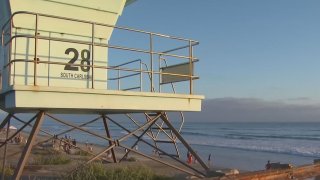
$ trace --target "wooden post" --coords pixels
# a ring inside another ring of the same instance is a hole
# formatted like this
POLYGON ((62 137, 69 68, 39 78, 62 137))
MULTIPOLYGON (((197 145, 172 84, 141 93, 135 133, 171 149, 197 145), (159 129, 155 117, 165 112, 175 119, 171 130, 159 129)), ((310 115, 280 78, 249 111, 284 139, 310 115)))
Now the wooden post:
MULTIPOLYGON (((111 138, 112 140, 108 125, 107 121, 104 115, 102 117, 106 132, 107 136, 110 140, 107 142, 109 142, 109 146, 113 145, 113 141, 112 143, 111 138)), ((113 147, 111 150, 112 156, 114 163, 117 163, 117 161, 113 147)))
POLYGON ((23 151, 17 166, 14 173, 13 179, 20 179, 22 172, 30 154, 31 150, 37 135, 39 131, 44 118, 45 113, 42 111, 41 110, 38 114, 37 118, 31 131, 30 135, 29 135, 27 143, 23 151))
MULTIPOLYGON (((176 161, 191 169, 196 172, 202 175, 203 176, 205 176, 206 175, 202 172, 191 166, 187 164, 183 161, 179 159, 174 157, 167 153, 163 150, 162 150, 155 146, 150 143, 142 138, 140 140, 151 147, 159 151, 176 161)), ((117 122, 110 118, 111 117, 106 116, 107 120, 108 119, 116 125, 124 130, 129 133, 131 132, 131 131, 117 122)), ((139 154, 141 154, 146 157, 147 155, 144 154, 136 151, 129 148, 126 149, 129 149, 130 151, 137 152, 139 154)), ((139 136, 135 134, 131 134, 135 137, 138 138, 139 136)), ((124 145, 119 144, 120 147, 126 148, 126 147, 122 146, 124 145)), ((170 165, 170 167, 172 167, 176 169, 175 166, 170 165)), ((185 172, 187 171, 183 170, 181 171, 185 172)), ((191 175, 194 175, 194 173, 191 173, 191 175)), ((181 168, 177 169, 180 170, 181 170, 181 168)), ((150 159, 154 159, 153 157, 150 159)), ((155 161, 159 161, 157 160, 155 160, 155 161)), ((148 157, 150 157, 149 155, 148 157)))
POLYGON ((3 160, 2 171, 2 179, 4 180, 5 176, 5 171, 6 161, 7 145, 7 141, 9 134, 10 128, 10 124, 11 114, 9 114, 4 120, 5 123, 6 121, 7 127, 6 135, 4 154, 3 160))
POLYGON ((0 129, 4 128, 8 121, 11 117, 13 115, 9 114, 8 114, 5 119, 1 122, 0 127, 0 129))
POLYGON ((163 114, 161 117, 162 119, 165 123, 172 131, 175 135, 187 149, 197 160, 206 171, 210 170, 209 169, 208 167, 191 147, 184 139, 180 134, 168 120, 163 114))

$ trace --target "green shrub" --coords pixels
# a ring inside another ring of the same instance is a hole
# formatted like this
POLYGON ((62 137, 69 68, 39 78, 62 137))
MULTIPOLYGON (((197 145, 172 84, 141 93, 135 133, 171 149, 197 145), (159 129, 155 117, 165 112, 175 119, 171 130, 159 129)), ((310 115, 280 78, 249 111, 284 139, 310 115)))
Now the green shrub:
POLYGON ((82 180, 93 179, 98 180, 102 179, 115 180, 167 180, 171 178, 155 175, 153 171, 149 168, 143 166, 129 167, 118 168, 110 169, 107 170, 103 164, 101 163, 91 163, 91 164, 83 167, 79 169, 66 178, 66 179, 75 180, 82 180))
POLYGON ((104 165, 101 163, 90 163, 92 164, 83 167, 79 169, 67 177, 66 179, 75 180, 79 180, 96 179, 104 179, 102 178, 106 177, 106 171, 104 165))
POLYGON ((32 153, 36 155, 53 155, 51 154, 58 155, 62 153, 58 151, 53 149, 44 149, 46 150, 40 149, 34 149, 32 153))
POLYGON ((71 159, 68 157, 64 155, 51 155, 43 156, 41 155, 34 158, 33 166, 34 165, 56 165, 67 164, 71 162, 71 159))
POLYGON ((123 168, 118 168, 107 172, 107 177, 111 179, 118 180, 149 180, 154 179, 154 174, 149 168, 141 167, 125 167, 123 168))
MULTIPOLYGON (((13 175, 14 173, 14 169, 13 168, 9 166, 10 167, 5 167, 4 169, 4 173, 5 177, 9 177, 13 175)), ((0 173, 1 175, 0 176, 1 178, 2 172, 2 166, 0 169, 1 172, 0 173)))
POLYGON ((77 151, 74 155, 87 156, 92 155, 88 152, 84 151, 79 150, 81 151, 77 151))
POLYGON ((132 162, 133 162, 137 161, 135 157, 131 157, 127 159, 127 161, 132 162))

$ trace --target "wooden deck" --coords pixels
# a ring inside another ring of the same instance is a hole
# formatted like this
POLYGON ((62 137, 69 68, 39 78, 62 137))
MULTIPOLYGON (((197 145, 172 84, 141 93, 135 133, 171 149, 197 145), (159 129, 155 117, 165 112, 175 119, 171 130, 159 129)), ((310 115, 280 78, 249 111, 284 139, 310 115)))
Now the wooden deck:
POLYGON ((216 180, 282 180, 297 179, 301 180, 304 179, 313 178, 316 180, 320 179, 320 164, 311 164, 313 165, 308 165, 296 167, 288 169, 280 170, 268 170, 251 172, 245 173, 241 173, 237 175, 228 175, 223 177, 217 178, 209 178, 207 179, 216 180))

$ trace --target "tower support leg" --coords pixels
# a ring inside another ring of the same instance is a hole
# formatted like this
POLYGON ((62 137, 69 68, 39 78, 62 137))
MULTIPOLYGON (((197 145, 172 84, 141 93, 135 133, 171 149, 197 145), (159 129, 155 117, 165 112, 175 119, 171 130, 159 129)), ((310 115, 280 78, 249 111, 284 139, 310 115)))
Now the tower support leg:
POLYGON ((3 124, 3 127, 1 127, 2 129, 5 125, 6 123, 7 125, 6 134, 6 138, 4 143, 5 143, 3 158, 2 171, 2 178, 0 179, 4 179, 5 177, 5 171, 6 161, 7 145, 7 141, 9 134, 10 128, 10 124, 11 114, 8 114, 7 117, 6 117, 1 125, 2 126, 3 124))
POLYGON ((19 161, 15 170, 14 174, 13 179, 20 179, 22 172, 30 154, 31 150, 37 135, 39 131, 44 118, 45 113, 42 111, 40 111, 37 116, 37 118, 34 124, 26 144, 25 148, 24 148, 19 161))
POLYGON ((184 139, 181 135, 174 127, 169 121, 166 116, 162 115, 162 119, 165 123, 172 131, 175 135, 180 141, 187 149, 196 159, 205 170, 208 171, 209 169, 208 167, 202 160, 198 155, 184 139))
POLYGON ((8 121, 11 117, 13 115, 9 114, 8 114, 5 119, 1 122, 0 127, 0 129, 4 128, 8 121))
MULTIPOLYGON (((113 145, 113 142, 111 140, 112 139, 108 125, 106 117, 103 115, 102 117, 105 129, 107 136, 110 140, 108 142, 109 142, 109 146, 113 145)), ((112 156, 114 163, 117 163, 117 159, 116 158, 114 149, 112 148, 111 150, 112 156)))
MULTIPOLYGON (((35 117, 30 120, 31 121, 25 122, 24 122, 25 124, 18 130, 9 137, 7 138, 6 139, 0 146, 0 148, 5 145, 8 141, 10 141, 17 135, 27 126, 28 126, 28 125, 32 127, 30 124, 37 116, 35 116, 35 117)), ((13 114, 12 116, 13 120, 15 117, 13 114)))
MULTIPOLYGON (((206 176, 206 174, 187 164, 183 161, 167 153, 166 152, 166 151, 161 149, 150 143, 142 138, 140 138, 140 141, 143 142, 153 148, 176 161, 193 170, 193 172, 190 171, 176 166, 158 159, 159 158, 152 157, 145 154, 141 152, 136 151, 133 149, 126 146, 122 144, 119 144, 120 147, 128 149, 128 150, 140 155, 158 162, 169 166, 173 168, 181 171, 198 177, 201 178, 206 176), (199 174, 194 173, 194 172, 196 172, 199 174)), ((111 118, 107 116, 106 117, 107 119, 119 127, 138 139, 140 137, 134 133, 133 133, 128 129, 122 125, 111 118)), ((148 123, 141 126, 144 128, 143 126, 147 125, 148 123)), ((157 117, 157 118, 161 117, 161 114, 157 117)))

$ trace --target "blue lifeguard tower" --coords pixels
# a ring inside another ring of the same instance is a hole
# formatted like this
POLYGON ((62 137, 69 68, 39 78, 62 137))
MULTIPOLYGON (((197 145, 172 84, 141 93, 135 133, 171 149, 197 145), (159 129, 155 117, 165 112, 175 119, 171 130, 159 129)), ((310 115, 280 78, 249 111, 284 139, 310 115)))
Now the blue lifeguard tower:
POLYGON ((36 139, 45 116, 64 124, 104 139, 109 142, 109 146, 99 153, 94 155, 87 163, 100 158, 106 151, 112 151, 113 161, 117 162, 122 161, 116 158, 114 147, 120 147, 193 175, 200 177, 206 175, 203 171, 193 168, 181 160, 177 145, 177 140, 181 142, 187 150, 194 156, 204 169, 208 169, 206 165, 182 137, 180 133, 184 120, 183 111, 200 111, 203 95, 194 95, 194 81, 199 78, 194 74, 194 66, 198 60, 194 55, 194 46, 200 44, 194 40, 124 27, 120 27, 115 25, 124 8, 133 2, 132 0, 83 0, 79 1, 65 0, 2 0, 0 4, 0 23, 1 31, 0 64, 1 87, 0 100, 1 109, 9 114, 1 123, 1 128, 9 128, 11 119, 20 120, 15 115, 19 113, 32 113, 36 115, 29 120, 11 136, 7 133, 5 141, 1 145, 4 150, 3 168, 6 166, 7 143, 26 127, 31 125, 32 129, 15 170, 14 178, 19 179, 27 162, 32 147, 36 145, 36 139), (105 128, 107 134, 103 136, 82 128, 92 122, 76 126, 70 122, 57 118, 54 114, 96 114, 105 128), (133 148, 140 141, 159 151, 162 156, 167 156, 181 163, 186 169, 178 167, 138 151, 133 148), (134 47, 130 45, 124 45, 112 39, 113 33, 125 33, 127 37, 139 37, 144 46, 134 47), (124 114, 137 128, 131 131, 109 116, 111 114, 124 114), (112 138, 107 123, 111 122, 127 132, 126 136, 116 139, 112 138), (132 147, 123 146, 122 141, 130 137, 138 138, 136 142, 132 147), (132 114, 142 113, 146 120, 142 125, 135 122, 132 114), (164 143, 173 145, 176 149, 175 154, 166 151, 159 146, 164 143), (180 120, 169 119, 168 112, 178 113, 180 120), (153 144, 140 137, 149 136, 153 144), (158 136, 161 132, 165 136, 158 136))

